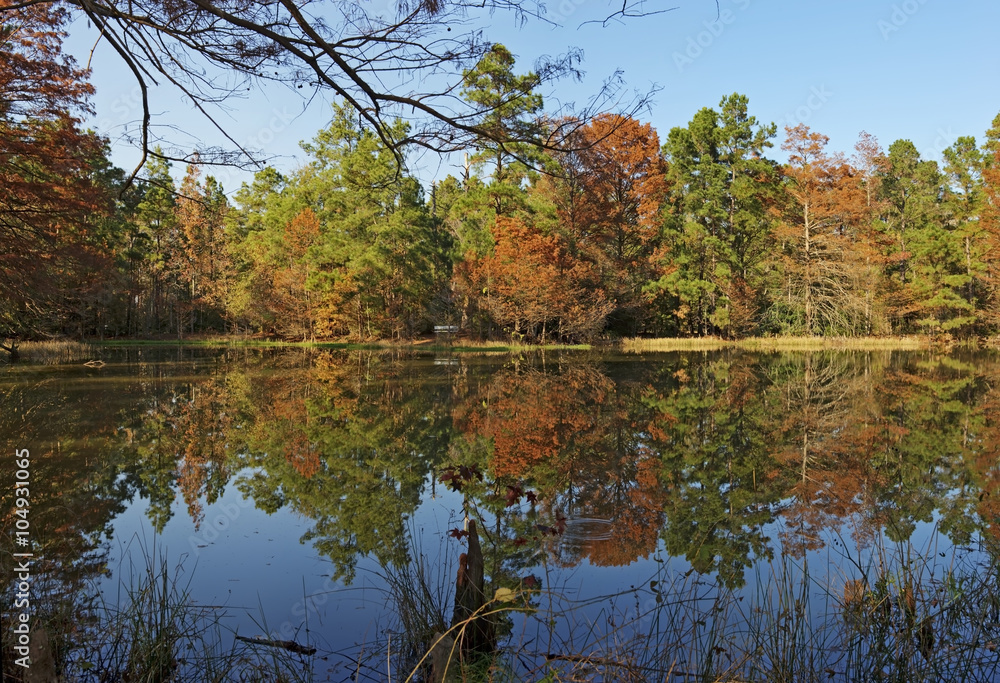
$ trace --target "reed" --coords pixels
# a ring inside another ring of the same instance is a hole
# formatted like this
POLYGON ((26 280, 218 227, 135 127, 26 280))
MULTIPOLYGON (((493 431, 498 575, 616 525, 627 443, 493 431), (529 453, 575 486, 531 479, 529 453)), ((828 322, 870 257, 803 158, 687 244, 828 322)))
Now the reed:
POLYGON ((19 356, 19 362, 31 364, 46 365, 55 365, 75 363, 82 363, 99 359, 99 350, 95 344, 65 341, 29 341, 23 342, 18 346, 19 356))
POLYGON ((898 336, 896 337, 762 337, 739 340, 734 343, 741 349, 757 351, 799 351, 822 350, 918 350, 930 348, 931 342, 927 337, 909 336, 898 336))
POLYGON ((467 353, 485 352, 496 353, 518 353, 545 350, 589 350, 593 348, 590 344, 531 344, 520 342, 459 339, 452 339, 355 342, 333 341, 293 341, 228 338, 166 340, 118 340, 95 343, 91 346, 129 347, 148 346, 228 348, 304 348, 362 350, 410 350, 467 353))
POLYGON ((640 338, 628 338, 621 340, 620 346, 623 351, 636 354, 656 352, 665 352, 714 351, 734 347, 734 342, 715 337, 681 338, 640 338))
MULTIPOLYGON (((1000 566, 997 548, 983 540, 976 548, 957 548, 943 554, 937 546, 920 547, 880 537, 869 547, 824 558, 814 554, 802 559, 786 555, 762 564, 749 588, 724 587, 713 577, 677 571, 671 560, 660 558, 660 570, 643 585, 580 600, 569 587, 551 585, 511 588, 487 587, 488 600, 469 618, 448 624, 454 586, 454 570, 445 552, 423 555, 405 566, 383 569, 383 594, 397 621, 354 657, 354 680, 555 681, 575 680, 740 682, 745 681, 829 682, 848 681, 992 681, 1000 679, 1000 566), (463 653, 461 645, 478 618, 506 624, 503 637, 492 652, 463 653), (824 572, 815 575, 809 562, 822 564, 824 572), (827 575, 827 567, 839 566, 841 574, 827 575)), ((199 681, 314 681, 311 657, 233 638, 216 611, 191 604, 183 571, 160 558, 135 571, 113 605, 101 603, 91 608, 97 621, 64 645, 58 667, 66 680, 199 681)), ((45 626, 50 633, 73 625, 56 623, 51 613, 45 626)))
MULTIPOLYGON (((225 615, 216 608, 198 606, 191 601, 189 589, 193 576, 186 577, 182 566, 170 567, 165 557, 143 553, 143 565, 130 564, 119 567, 124 574, 109 599, 97 584, 85 590, 65 591, 55 582, 38 595, 40 607, 32 629, 44 631, 54 654, 51 664, 61 680, 83 682, 127 681, 131 683, 164 683, 182 680, 221 683, 277 681, 304 683, 314 680, 311 658, 254 638, 242 640, 222 623, 225 615)), ((31 677, 30 670, 4 667, 4 683, 25 683, 44 679, 31 677)), ((3 647, 3 662, 14 652, 5 628, 3 647)))
POLYGON ((927 337, 901 336, 899 337, 759 337, 737 340, 727 340, 715 337, 693 338, 662 338, 656 339, 632 338, 621 340, 621 351, 638 354, 657 352, 715 351, 730 348, 756 352, 790 352, 832 350, 854 350, 858 351, 879 350, 918 350, 931 348, 932 344, 927 337))
MULTIPOLYGON (((676 572, 664 561, 664 569, 641 587, 576 602, 558 590, 515 592, 504 597, 517 603, 521 630, 487 662, 461 668, 458 680, 609 680, 622 681, 675 680, 732 683, 747 681, 809 682, 852 681, 995 681, 1000 673, 1000 602, 995 549, 983 547, 978 555, 957 549, 943 559, 936 548, 917 548, 907 543, 891 543, 882 539, 869 550, 840 558, 844 576, 814 576, 807 560, 785 556, 764 564, 756 582, 741 590, 729 589, 710 578, 676 572)), ((502 610, 508 607, 494 600, 483 608, 502 610)))

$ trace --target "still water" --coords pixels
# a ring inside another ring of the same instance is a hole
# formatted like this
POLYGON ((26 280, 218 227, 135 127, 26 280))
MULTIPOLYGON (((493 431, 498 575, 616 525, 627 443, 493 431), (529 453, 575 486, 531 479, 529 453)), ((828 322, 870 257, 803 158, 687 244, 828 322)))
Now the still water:
MULTIPOLYGON (((147 569, 166 570, 170 584, 214 624, 222 649, 249 646, 240 636, 301 645, 303 652, 281 650, 303 678, 314 680, 404 680, 433 636, 415 627, 406 600, 422 595, 442 632, 451 625, 456 574, 472 520, 481 541, 487 598, 498 613, 490 627, 502 671, 511 679, 612 679, 776 677, 775 671, 815 671, 816 680, 953 675, 958 665, 969 680, 991 680, 996 672, 996 609, 969 612, 966 604, 996 593, 992 551, 1000 509, 1000 365, 994 353, 879 352, 766 354, 735 352, 633 355, 582 352, 523 355, 143 347, 100 350, 106 365, 12 366, 0 374, 0 431, 6 455, 31 450, 31 542, 36 615, 48 620, 61 609, 69 622, 122 603, 147 569)), ((15 522, 13 467, 3 468, 3 575, 12 576, 15 522)), ((92 656, 70 651, 85 634, 68 634, 62 658, 69 663, 92 656)), ((196 659, 180 654, 179 671, 196 659)))

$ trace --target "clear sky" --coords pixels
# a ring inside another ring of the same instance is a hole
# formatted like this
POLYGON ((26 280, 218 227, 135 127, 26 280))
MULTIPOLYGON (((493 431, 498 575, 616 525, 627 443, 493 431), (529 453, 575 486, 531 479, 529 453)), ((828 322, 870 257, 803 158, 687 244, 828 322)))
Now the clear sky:
MULTIPOLYGON (((714 0, 646 1, 646 12, 676 6, 672 11, 602 25, 584 22, 603 17, 621 5, 611 0, 549 0, 546 11, 562 25, 556 28, 537 22, 519 28, 509 15, 495 15, 486 33, 491 39, 506 44, 518 58, 518 72, 528 71, 539 55, 564 53, 569 46, 583 49, 586 77, 580 82, 563 81, 546 93, 547 101, 584 101, 617 69, 621 69, 628 88, 642 90, 659 87, 650 109, 639 117, 653 124, 663 141, 671 127, 686 124, 700 107, 717 107, 722 97, 737 91, 749 97, 751 115, 780 126, 771 157, 781 159, 782 126, 802 122, 831 138, 830 149, 850 153, 860 131, 872 132, 886 148, 895 139, 910 138, 926 158, 940 159, 940 152, 961 135, 974 135, 979 142, 1000 110, 1000 4, 992 0, 842 0, 779 2, 772 0, 719 0, 718 12, 714 0)), ((300 100, 283 88, 234 101, 221 119, 234 138, 276 156, 273 165, 286 172, 304 161, 297 142, 310 139, 329 119, 329 99, 300 100)), ((93 82, 97 89, 95 127, 116 141, 125 122, 137 118, 138 92, 109 49, 100 45, 95 52, 93 82)), ((178 140, 188 133, 208 144, 225 144, 182 101, 162 96, 154 102, 154 113, 165 112, 178 130, 167 133, 178 140)), ((456 160, 424 156, 416 162, 416 173, 425 180, 458 172, 456 160)), ((95 38, 80 21, 72 27, 68 47, 84 64, 95 38)), ((114 161, 129 170, 139 158, 127 141, 118 140, 114 147, 114 161)), ((233 191, 249 175, 216 170, 227 190, 233 191)), ((178 179, 184 169, 173 170, 178 179)))

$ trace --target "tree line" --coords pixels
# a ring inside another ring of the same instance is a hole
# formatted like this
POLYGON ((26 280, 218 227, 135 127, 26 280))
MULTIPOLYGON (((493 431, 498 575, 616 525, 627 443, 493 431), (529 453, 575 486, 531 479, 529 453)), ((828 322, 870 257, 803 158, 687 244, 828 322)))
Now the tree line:
POLYGON ((911 141, 899 139, 884 150, 873 136, 862 133, 851 157, 827 150, 828 138, 802 124, 779 131, 750 115, 748 98, 734 93, 697 112, 687 125, 672 128, 663 142, 650 124, 608 112, 583 121, 546 115, 536 73, 516 74, 513 54, 494 44, 462 77, 461 98, 485 112, 475 125, 487 132, 470 142, 462 172, 425 187, 400 162, 400 150, 385 139, 406 140, 408 124, 397 120, 395 130, 376 131, 345 104, 335 104, 330 124, 302 147, 309 160, 289 174, 265 167, 230 198, 193 154, 179 181, 167 155, 153 153, 137 183, 110 162, 107 141, 83 127, 80 117, 89 112, 87 73, 60 52, 62 16, 58 8, 37 4, 23 10, 24 22, 4 24, 0 64, 0 235, 0 335, 151 337, 220 333, 288 338, 406 339, 447 323, 475 336, 533 341, 584 341, 603 336, 873 335, 923 333, 963 336, 994 334, 1000 322, 1000 115, 981 146, 973 136, 959 137, 938 161, 923 159, 911 141), (528 141, 559 134, 561 143, 543 149, 528 141), (767 157, 776 143, 788 154, 784 164, 767 157))

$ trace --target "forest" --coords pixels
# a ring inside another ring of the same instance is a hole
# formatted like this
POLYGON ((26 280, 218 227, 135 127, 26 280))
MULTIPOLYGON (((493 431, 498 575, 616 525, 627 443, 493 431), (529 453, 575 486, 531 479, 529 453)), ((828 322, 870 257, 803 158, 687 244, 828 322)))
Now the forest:
POLYGON ((828 137, 802 124, 780 130, 753 117, 746 95, 728 94, 664 136, 635 117, 609 113, 571 122, 546 113, 536 72, 519 73, 512 52, 496 43, 463 75, 460 96, 487 112, 478 125, 497 134, 470 141, 461 174, 425 185, 406 168, 407 151, 388 146, 385 139, 407 139, 406 122, 391 131, 376 131, 347 104, 335 104, 329 126, 301 145, 309 160, 287 174, 267 166, 230 196, 195 154, 180 169, 155 150, 136 181, 110 161, 109 141, 83 124, 91 110, 89 75, 61 50, 66 16, 56 7, 38 3, 0 26, 0 337, 7 338, 187 338, 210 334, 293 340, 408 340, 427 334, 437 325, 454 325, 469 337, 547 343, 643 336, 716 337, 925 334, 962 338, 996 334, 1000 317, 1000 115, 982 140, 961 136, 936 161, 922 158, 913 142, 899 139, 885 147, 863 132, 850 155, 827 149, 828 137), (523 141, 559 134, 560 142, 541 148, 523 141), (774 161, 775 147, 786 153, 787 162, 774 161))

